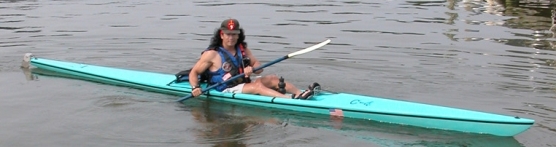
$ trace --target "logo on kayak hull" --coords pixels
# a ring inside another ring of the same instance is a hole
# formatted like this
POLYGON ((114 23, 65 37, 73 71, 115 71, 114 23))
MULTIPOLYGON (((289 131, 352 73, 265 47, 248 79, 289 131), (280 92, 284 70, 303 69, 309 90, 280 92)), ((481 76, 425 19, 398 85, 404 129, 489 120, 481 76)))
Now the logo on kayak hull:
POLYGON ((353 105, 356 104, 361 104, 366 106, 370 106, 373 102, 374 101, 364 102, 358 99, 355 99, 353 100, 349 103, 353 105))

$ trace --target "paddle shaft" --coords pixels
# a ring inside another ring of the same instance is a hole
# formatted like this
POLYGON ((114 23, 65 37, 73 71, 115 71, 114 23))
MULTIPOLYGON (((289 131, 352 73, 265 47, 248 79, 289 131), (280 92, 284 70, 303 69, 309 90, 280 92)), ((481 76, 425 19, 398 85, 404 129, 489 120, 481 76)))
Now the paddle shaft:
MULTIPOLYGON (((294 52, 282 57, 275 60, 262 65, 253 69, 254 72, 261 69, 265 68, 274 64, 282 61, 295 56, 300 55, 305 53, 310 52, 319 48, 327 44, 332 40, 328 39, 316 45, 294 52)), ((242 72, 241 74, 234 76, 229 79, 225 80, 225 81, 214 84, 208 87, 203 89, 201 93, 204 93, 214 88, 223 84, 228 83, 237 79, 238 78, 245 76, 244 72, 243 74, 242 72)), ((190 95, 183 97, 177 100, 177 102, 181 102, 190 98, 193 97, 191 93, 190 95)))

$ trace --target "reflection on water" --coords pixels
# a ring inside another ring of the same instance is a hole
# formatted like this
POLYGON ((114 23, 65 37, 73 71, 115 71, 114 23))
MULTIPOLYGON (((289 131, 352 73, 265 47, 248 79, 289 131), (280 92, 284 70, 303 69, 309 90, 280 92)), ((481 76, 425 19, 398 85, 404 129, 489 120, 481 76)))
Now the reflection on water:
MULTIPOLYGON (((239 116, 235 106, 229 106, 229 104, 219 104, 214 102, 206 101, 202 103, 202 107, 196 107, 191 109, 190 112, 197 122, 204 126, 195 130, 200 139, 195 141, 201 144, 214 144, 214 146, 229 147, 239 147, 248 145, 246 141, 256 138, 261 138, 264 133, 258 131, 272 131, 263 129, 267 121, 272 122, 272 120, 267 120, 252 116, 239 116), (218 106, 211 106, 216 105, 218 106)), ((271 133, 280 136, 279 131, 274 131, 271 133)))
POLYGON ((30 81, 37 80, 38 80, 38 76, 34 74, 32 74, 31 69, 27 68, 21 68, 22 71, 25 76, 26 80, 30 81))
MULTIPOLYGON (((265 109, 258 107, 231 104, 214 101, 203 101, 202 107, 196 106, 180 106, 181 110, 188 112, 203 126, 194 130, 199 138, 196 142, 202 144, 210 144, 214 146, 230 147, 235 146, 248 146, 263 143, 267 145, 272 145, 279 140, 290 139, 290 134, 301 133, 294 130, 305 128, 316 128, 316 130, 310 130, 302 129, 310 132, 302 132, 306 134, 332 131, 346 136, 344 137, 356 138, 362 141, 381 146, 414 146, 418 145, 425 146, 497 146, 514 147, 521 146, 516 140, 510 137, 499 137, 487 135, 470 134, 458 132, 450 131, 433 130, 422 128, 398 125, 364 120, 345 118, 337 118, 333 117, 288 111, 276 109, 265 109)), ((307 143, 317 142, 327 140, 343 140, 348 138, 321 138, 308 141, 307 143)), ((337 144, 327 144, 332 146, 337 144)))

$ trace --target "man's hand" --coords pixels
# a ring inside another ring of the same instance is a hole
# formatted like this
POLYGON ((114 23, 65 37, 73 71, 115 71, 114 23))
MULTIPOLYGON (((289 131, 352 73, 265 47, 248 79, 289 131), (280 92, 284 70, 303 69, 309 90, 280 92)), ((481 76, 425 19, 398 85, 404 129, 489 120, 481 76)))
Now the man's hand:
POLYGON ((194 88, 191 93, 193 97, 196 97, 202 94, 202 90, 199 86, 198 88, 194 88))
POLYGON ((244 68, 244 73, 246 78, 248 78, 253 72, 253 68, 250 66, 248 66, 244 68))

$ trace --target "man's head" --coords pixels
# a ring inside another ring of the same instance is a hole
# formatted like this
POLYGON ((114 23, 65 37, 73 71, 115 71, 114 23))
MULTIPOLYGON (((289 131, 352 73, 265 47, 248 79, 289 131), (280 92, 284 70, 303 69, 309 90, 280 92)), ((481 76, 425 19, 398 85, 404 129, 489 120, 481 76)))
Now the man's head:
POLYGON ((236 19, 226 19, 221 23, 220 32, 220 36, 222 40, 222 46, 227 47, 234 47, 236 44, 239 38, 241 31, 241 29, 239 23, 236 19))
POLYGON ((221 24, 219 28, 215 29, 215 32, 213 37, 212 37, 208 48, 217 48, 221 46, 226 47, 224 48, 232 47, 236 46, 240 44, 244 46, 245 47, 247 47, 247 43, 245 41, 245 34, 244 30, 240 27, 239 22, 235 19, 225 19, 221 24))

